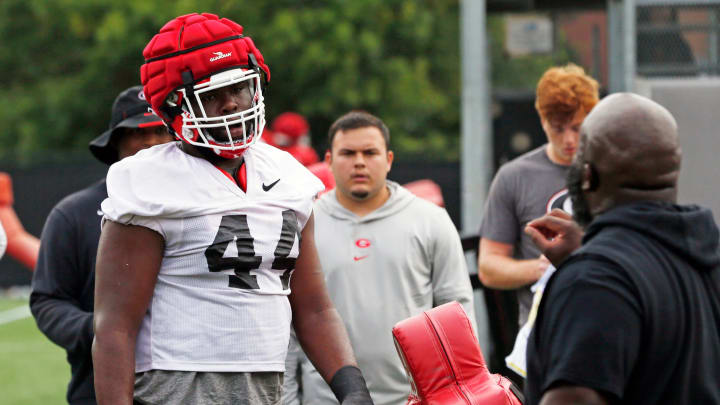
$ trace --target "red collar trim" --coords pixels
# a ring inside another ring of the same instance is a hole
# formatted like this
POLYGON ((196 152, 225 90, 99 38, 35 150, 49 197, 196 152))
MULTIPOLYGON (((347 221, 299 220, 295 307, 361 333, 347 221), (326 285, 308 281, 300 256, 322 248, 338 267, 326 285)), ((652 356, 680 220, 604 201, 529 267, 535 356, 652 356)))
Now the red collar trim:
POLYGON ((225 170, 219 167, 215 166, 222 173, 245 192, 247 192, 247 178, 246 167, 243 161, 240 167, 237 174, 237 178, 233 178, 233 176, 225 170))

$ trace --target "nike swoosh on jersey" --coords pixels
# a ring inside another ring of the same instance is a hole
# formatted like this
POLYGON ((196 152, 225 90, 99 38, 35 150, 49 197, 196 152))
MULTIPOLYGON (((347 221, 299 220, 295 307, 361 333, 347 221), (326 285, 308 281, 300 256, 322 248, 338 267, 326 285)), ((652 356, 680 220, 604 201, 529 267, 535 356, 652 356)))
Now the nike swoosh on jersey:
POLYGON ((262 184, 262 187, 265 192, 269 191, 272 188, 281 180, 279 179, 278 179, 272 183, 268 185, 262 184))
POLYGON ((359 261, 363 259, 368 257, 368 255, 364 255, 366 256, 355 256, 353 257, 354 261, 359 261))

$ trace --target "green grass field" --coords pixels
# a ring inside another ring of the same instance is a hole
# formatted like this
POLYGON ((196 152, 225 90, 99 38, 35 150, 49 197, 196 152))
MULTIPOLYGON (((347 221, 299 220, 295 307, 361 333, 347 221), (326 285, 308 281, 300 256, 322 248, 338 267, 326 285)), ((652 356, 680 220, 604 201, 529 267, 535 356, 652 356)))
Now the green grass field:
MULTIPOLYGON (((66 387, 70 377, 70 368, 65 359, 65 353, 63 349, 49 341, 37 328, 34 319, 30 316, 20 319, 0 324, 0 398, 0 403, 10 405, 61 404, 66 403, 65 398, 66 387)), ((16 308, 28 305, 27 299, 16 299, 0 298, 0 320, 6 313, 16 308)))

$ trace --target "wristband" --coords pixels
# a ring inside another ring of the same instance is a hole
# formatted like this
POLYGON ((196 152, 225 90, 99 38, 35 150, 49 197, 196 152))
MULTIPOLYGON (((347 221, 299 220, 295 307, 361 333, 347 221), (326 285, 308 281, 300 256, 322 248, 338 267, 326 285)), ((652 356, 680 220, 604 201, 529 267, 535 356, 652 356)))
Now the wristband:
POLYGON ((352 393, 365 393, 369 400, 370 396, 364 378, 361 371, 358 367, 349 365, 341 368, 333 375, 329 384, 331 389, 340 403, 342 403, 346 396, 352 393))

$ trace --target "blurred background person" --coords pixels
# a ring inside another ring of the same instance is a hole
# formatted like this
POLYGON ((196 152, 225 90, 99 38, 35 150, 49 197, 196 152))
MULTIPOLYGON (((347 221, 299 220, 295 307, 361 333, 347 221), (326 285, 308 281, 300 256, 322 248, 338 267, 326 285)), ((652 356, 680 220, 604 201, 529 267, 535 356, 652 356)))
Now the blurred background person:
POLYGON ((294 156, 303 166, 308 166, 319 161, 318 155, 310 144, 310 128, 306 119, 300 114, 293 112, 284 112, 276 117, 271 124, 271 130, 266 141, 270 144, 287 152, 294 156))
POLYGON ((4 255, 6 251, 8 244, 8 240, 6 232, 3 225, 2 226, 2 222, 0 222, 0 257, 1 259, 4 255))
POLYGON ((0 172, 0 226, 3 228, 0 237, 0 251, 3 252, 0 258, 6 253, 11 257, 19 262, 32 272, 34 271, 37 263, 40 241, 38 238, 26 231, 13 206, 14 200, 14 196, 11 176, 8 173, 0 172))
POLYGON ((492 183, 486 203, 480 230, 480 241, 478 263, 478 275, 482 284, 493 289, 516 289, 519 306, 519 324, 523 325, 527 320, 532 301, 530 286, 542 276, 550 264, 523 231, 526 224, 555 208, 571 211, 565 183, 567 172, 578 145, 579 129, 585 117, 598 101, 598 83, 577 65, 569 64, 565 66, 549 68, 543 75, 537 85, 535 106, 548 142, 541 146, 516 158, 500 167, 492 183))
MULTIPOLYGON (((52 341, 66 350, 71 369, 71 379, 68 385, 66 399, 72 405, 95 404, 91 347, 94 335, 92 326, 94 302, 95 261, 100 233, 101 203, 108 196, 105 178, 66 197, 55 206, 47 218, 42 234, 38 262, 33 276, 30 307, 39 329, 52 341)), ((168 142, 173 139, 160 118, 149 112, 150 106, 145 99, 141 86, 134 86, 120 93, 113 104, 109 129, 90 142, 89 148, 94 157, 108 165, 155 145, 168 142)))

